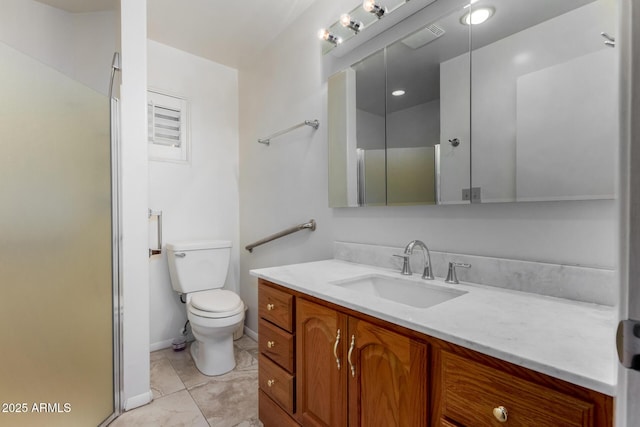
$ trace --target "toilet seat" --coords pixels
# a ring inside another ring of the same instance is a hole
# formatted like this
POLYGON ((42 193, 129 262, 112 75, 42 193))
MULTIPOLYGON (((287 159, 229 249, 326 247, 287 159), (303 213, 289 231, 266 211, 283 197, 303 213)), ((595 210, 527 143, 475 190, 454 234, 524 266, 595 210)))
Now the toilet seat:
POLYGON ((219 289, 194 293, 190 299, 189 308, 190 312, 195 315, 208 318, 222 318, 234 316, 244 310, 244 305, 238 295, 231 291, 219 289))

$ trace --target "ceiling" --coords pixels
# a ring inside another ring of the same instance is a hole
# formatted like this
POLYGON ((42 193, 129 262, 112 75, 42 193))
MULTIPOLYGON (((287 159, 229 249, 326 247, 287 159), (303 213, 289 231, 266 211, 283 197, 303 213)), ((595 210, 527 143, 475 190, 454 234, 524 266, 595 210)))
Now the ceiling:
POLYGON ((185 0, 178 2, 174 0, 148 0, 148 37, 154 40, 234 68, 239 68, 242 64, 255 57, 273 41, 277 36, 312 4, 315 0, 281 0, 268 2, 264 0, 223 1, 219 0, 185 0))
MULTIPOLYGON (((153 40, 237 69, 244 63, 255 57, 273 41, 279 34, 305 11, 316 0, 280 0, 272 2, 261 0, 244 0, 240 1, 218 0, 147 0, 148 37, 153 40)), ((114 10, 117 0, 37 0, 43 3, 74 13, 114 10)))
MULTIPOLYGON (((243 0, 239 1, 219 0, 147 0, 147 34, 150 39, 234 68, 239 68, 242 64, 255 57, 277 37, 280 33, 306 10, 316 0, 282 0, 271 2, 260 0, 243 0)), ((117 0, 36 0, 42 3, 73 13, 95 12, 116 9, 117 0)))

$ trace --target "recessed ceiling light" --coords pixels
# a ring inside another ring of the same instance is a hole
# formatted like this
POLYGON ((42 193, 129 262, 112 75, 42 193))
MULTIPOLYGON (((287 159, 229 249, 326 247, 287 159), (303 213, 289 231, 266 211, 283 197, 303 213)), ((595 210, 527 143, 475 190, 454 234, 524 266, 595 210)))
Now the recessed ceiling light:
POLYGON ((401 96, 405 94, 405 91, 400 89, 398 90, 394 90, 391 94, 394 96, 401 96))
POLYGON ((461 22, 466 25, 478 25, 483 23, 491 17, 494 13, 494 9, 489 7, 482 7, 465 14, 461 19, 461 22))

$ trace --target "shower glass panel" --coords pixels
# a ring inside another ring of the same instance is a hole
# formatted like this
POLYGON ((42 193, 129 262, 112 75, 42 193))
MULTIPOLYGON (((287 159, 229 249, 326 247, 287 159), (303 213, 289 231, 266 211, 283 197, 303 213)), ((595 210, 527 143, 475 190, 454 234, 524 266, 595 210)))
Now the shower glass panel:
POLYGON ((2 294, 0 305, 0 341, 2 345, 0 369, 0 426, 97 426, 114 412, 113 328, 111 167, 109 127, 109 103, 107 97, 4 44, 0 43, 0 168, 0 279, 2 294))

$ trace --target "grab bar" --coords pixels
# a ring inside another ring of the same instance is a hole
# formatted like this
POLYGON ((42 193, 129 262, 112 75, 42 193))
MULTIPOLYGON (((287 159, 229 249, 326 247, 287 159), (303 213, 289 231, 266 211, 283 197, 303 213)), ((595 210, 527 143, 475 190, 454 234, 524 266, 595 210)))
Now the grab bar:
POLYGON ((316 118, 316 120, 306 120, 303 122, 291 127, 281 131, 275 133, 265 138, 258 139, 258 142, 264 144, 268 146, 271 139, 289 132, 303 126, 310 126, 317 130, 319 126, 319 122, 316 118))
POLYGON ((150 209, 148 211, 148 218, 151 218, 153 216, 157 216, 157 249, 149 249, 149 257, 154 255, 158 255, 162 253, 162 211, 154 211, 150 209))
POLYGON ((309 229, 314 232, 316 228, 316 223, 314 219, 311 219, 309 222, 297 225, 289 228, 282 231, 269 236, 255 242, 244 247, 251 253, 254 248, 261 245, 277 239, 304 229, 309 229))

